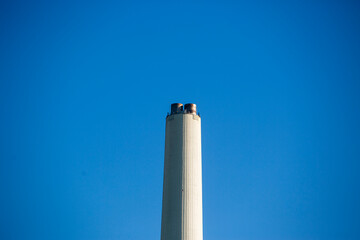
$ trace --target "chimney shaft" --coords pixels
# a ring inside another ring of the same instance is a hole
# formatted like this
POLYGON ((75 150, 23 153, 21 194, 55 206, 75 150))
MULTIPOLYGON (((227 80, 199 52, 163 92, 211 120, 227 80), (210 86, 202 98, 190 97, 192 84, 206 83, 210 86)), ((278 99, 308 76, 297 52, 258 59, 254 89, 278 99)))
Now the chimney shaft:
POLYGON ((164 173, 161 234, 161 240, 203 240, 202 200, 202 168, 201 145, 201 118, 196 113, 196 104, 186 104, 183 112, 182 109, 182 104, 177 103, 171 105, 171 114, 166 119, 165 148, 164 173))

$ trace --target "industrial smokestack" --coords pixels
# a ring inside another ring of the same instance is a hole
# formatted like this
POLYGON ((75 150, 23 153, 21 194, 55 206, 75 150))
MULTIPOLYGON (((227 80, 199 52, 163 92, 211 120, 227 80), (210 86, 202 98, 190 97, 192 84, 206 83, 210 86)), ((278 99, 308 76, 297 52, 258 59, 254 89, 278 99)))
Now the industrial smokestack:
POLYGON ((161 233, 161 240, 203 240, 202 200, 202 170, 201 147, 201 119, 197 112, 195 104, 186 104, 184 109, 182 104, 178 103, 171 104, 171 114, 166 117, 165 147, 164 174, 161 233))

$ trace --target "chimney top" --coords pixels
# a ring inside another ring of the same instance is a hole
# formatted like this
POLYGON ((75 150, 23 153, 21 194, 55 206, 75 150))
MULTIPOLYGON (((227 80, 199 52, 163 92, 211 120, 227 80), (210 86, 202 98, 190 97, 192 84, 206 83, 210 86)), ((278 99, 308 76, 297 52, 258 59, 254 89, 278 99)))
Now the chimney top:
POLYGON ((196 108, 196 104, 191 103, 187 103, 186 105, 185 103, 185 113, 195 113, 195 114, 197 113, 196 108))
POLYGON ((197 114, 197 111, 196 104, 190 103, 185 104, 185 107, 183 104, 179 103, 175 103, 171 104, 171 110, 170 115, 183 113, 184 114, 197 114))
POLYGON ((179 103, 174 103, 172 104, 171 105, 171 114, 174 114, 183 112, 183 104, 179 103))

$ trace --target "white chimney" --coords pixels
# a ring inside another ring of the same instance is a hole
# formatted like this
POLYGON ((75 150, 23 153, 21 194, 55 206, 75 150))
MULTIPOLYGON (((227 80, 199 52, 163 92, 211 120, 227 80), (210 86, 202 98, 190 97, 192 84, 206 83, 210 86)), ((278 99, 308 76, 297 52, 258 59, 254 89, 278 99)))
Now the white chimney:
POLYGON ((185 109, 181 103, 176 103, 171 105, 171 112, 166 119, 165 149, 164 174, 162 212, 161 240, 203 240, 202 200, 202 167, 201 144, 201 118, 197 113, 195 104, 185 104, 185 109))

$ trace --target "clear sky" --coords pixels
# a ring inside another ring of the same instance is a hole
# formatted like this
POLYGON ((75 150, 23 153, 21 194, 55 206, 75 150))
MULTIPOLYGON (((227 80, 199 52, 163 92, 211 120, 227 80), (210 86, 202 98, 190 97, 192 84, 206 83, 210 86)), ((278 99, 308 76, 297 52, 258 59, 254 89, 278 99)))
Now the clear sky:
POLYGON ((8 240, 71 240, 160 239, 165 117, 173 102, 196 103, 202 117, 204 240, 277 239, 360 240, 360 3, 356 1, 115 1, 12 1, 0 2, 0 239, 8 240))

